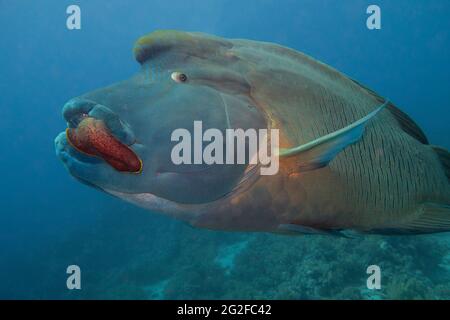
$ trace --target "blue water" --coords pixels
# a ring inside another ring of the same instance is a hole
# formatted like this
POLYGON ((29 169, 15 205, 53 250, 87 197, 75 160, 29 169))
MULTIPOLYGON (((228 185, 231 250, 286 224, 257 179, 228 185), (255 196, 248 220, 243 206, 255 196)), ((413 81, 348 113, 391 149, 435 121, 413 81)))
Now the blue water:
POLYGON ((234 1, 155 1, 12 1, 0 0, 0 143, 1 147, 0 222, 0 298, 56 299, 109 298, 161 299, 166 298, 276 298, 298 299, 333 298, 354 299, 409 298, 450 299, 450 265, 447 235, 409 237, 370 237, 356 241, 323 237, 288 237, 266 234, 227 233, 193 229, 177 221, 139 209, 81 184, 71 178, 55 155, 53 139, 66 126, 61 116, 61 107, 70 98, 128 77, 138 69, 131 50, 134 42, 139 36, 157 29, 175 29, 204 32, 232 38, 244 38, 278 43, 304 52, 336 68, 392 100, 420 124, 432 144, 450 148, 449 116, 450 112, 450 2, 446 0, 350 1, 313 0, 301 1, 238 0, 234 1), (366 288, 366 266, 379 263, 383 271, 382 290, 372 291, 366 288), (374 2, 382 9, 382 29, 370 31, 366 27, 366 7, 374 2), (80 5, 82 13, 82 30, 67 30, 65 9, 71 4, 80 5), (66 288, 66 267, 72 264, 78 264, 82 271, 82 289, 70 291, 66 288))

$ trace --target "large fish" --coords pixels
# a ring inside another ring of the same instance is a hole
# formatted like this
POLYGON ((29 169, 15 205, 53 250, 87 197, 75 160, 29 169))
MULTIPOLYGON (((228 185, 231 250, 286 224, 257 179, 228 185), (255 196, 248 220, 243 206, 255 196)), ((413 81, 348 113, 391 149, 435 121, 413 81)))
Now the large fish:
POLYGON ((199 227, 222 230, 278 232, 292 234, 343 234, 348 230, 365 233, 404 234, 450 231, 450 158, 447 150, 429 144, 424 134, 410 117, 379 95, 334 69, 299 52, 276 44, 237 39, 231 40, 200 33, 173 31, 156 31, 139 39, 134 46, 135 59, 142 65, 140 71, 128 79, 70 100, 62 109, 69 128, 55 139, 57 153, 71 174, 81 181, 118 197, 154 211, 163 212, 199 227), (279 172, 274 175, 261 175, 258 164, 174 164, 170 155, 175 143, 170 136, 177 128, 186 128, 192 133, 194 121, 202 121, 203 129, 279 129, 279 172))

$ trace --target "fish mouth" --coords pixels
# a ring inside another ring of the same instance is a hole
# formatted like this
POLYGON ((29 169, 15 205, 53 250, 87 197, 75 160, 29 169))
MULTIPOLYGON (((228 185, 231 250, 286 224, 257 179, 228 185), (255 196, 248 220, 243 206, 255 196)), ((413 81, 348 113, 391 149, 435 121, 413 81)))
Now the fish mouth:
POLYGON ((109 108, 93 101, 78 98, 70 101, 63 107, 63 114, 68 126, 65 132, 65 137, 68 145, 82 155, 78 160, 84 161, 89 158, 88 162, 93 163, 92 158, 105 162, 117 171, 138 174, 142 172, 143 168, 143 163, 141 159, 133 149, 136 142, 136 138, 128 125, 123 121, 109 108))

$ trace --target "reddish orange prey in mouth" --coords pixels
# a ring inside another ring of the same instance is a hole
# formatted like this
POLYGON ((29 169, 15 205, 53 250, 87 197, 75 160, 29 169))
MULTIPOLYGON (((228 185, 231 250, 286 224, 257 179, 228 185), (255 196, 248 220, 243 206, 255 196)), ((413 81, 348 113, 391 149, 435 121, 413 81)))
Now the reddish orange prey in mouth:
POLYGON ((66 133, 67 139, 72 146, 79 151, 85 154, 92 156, 100 157, 114 168, 119 171, 123 172, 138 173, 142 172, 142 162, 132 149, 118 140, 111 134, 104 121, 89 117, 85 117, 76 128, 67 128, 66 133))

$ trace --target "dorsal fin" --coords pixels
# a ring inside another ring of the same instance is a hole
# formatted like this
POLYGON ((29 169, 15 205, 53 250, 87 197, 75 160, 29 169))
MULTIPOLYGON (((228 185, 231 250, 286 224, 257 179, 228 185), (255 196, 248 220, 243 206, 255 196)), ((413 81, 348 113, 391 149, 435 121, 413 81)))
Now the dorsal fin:
MULTIPOLYGON (((429 144, 427 137, 417 124, 405 113, 391 103, 387 107, 387 108, 395 118, 399 124, 403 131, 404 131, 411 136, 420 142, 424 144, 429 144)), ((355 80, 351 79, 354 83, 361 87, 375 98, 381 103, 386 100, 374 91, 355 80)))
POLYGON ((419 141, 424 144, 429 144, 427 137, 417 124, 405 113, 392 104, 388 104, 387 108, 395 118, 398 122, 403 130, 404 131, 419 141))

